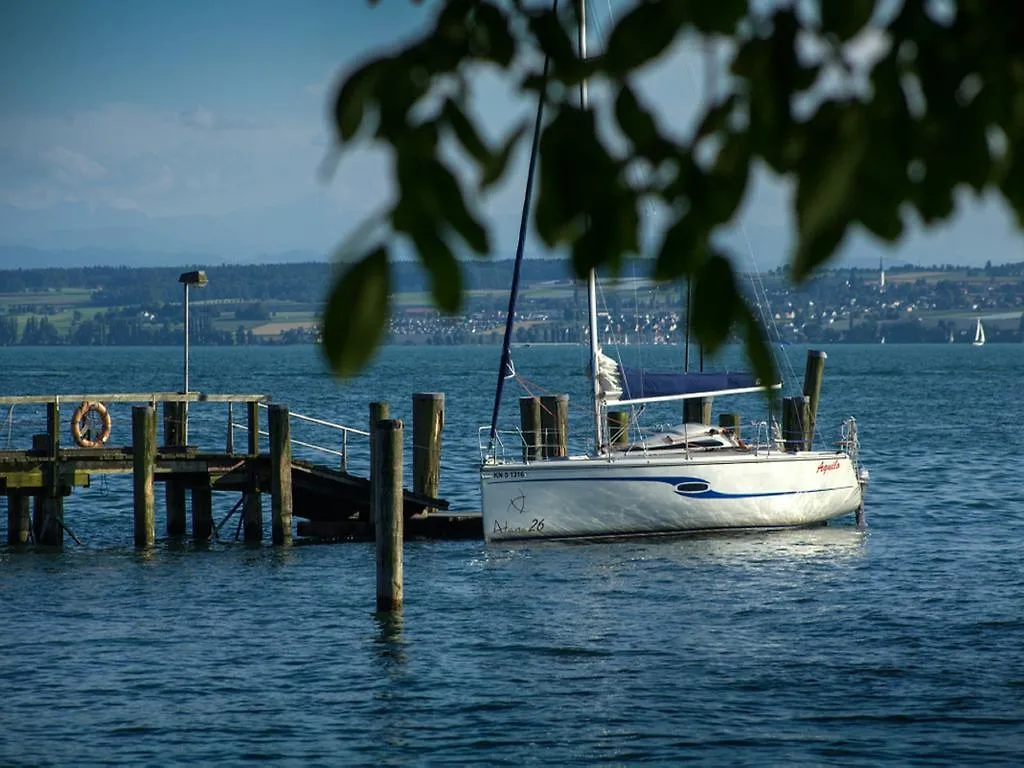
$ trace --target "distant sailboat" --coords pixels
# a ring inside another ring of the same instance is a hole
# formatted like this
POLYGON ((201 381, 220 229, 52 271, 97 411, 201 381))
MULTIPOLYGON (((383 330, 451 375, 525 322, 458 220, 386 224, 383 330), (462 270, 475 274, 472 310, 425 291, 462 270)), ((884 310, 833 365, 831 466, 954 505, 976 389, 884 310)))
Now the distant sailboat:
POLYGON ((977 320, 975 337, 973 343, 974 346, 982 346, 985 342, 985 335, 983 326, 980 317, 977 320))

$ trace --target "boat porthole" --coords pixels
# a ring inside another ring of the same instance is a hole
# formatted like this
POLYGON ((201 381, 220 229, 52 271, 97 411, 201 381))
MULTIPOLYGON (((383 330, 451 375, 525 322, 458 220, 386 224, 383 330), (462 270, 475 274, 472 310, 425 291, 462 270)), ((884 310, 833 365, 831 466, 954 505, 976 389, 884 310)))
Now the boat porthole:
POLYGON ((706 481, 689 481, 677 484, 675 488, 676 492, 684 494, 694 494, 701 493, 708 490, 710 486, 706 481))

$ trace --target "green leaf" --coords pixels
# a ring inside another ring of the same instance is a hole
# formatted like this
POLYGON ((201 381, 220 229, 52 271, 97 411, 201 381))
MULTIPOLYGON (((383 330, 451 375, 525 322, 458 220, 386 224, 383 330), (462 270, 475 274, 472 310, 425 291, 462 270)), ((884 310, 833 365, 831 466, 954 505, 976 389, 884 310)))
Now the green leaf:
POLYGON ((426 228, 412 234, 412 239, 420 258, 430 277, 432 297, 437 306, 447 313, 455 313, 460 310, 462 299, 462 275, 458 262, 448 244, 435 230, 426 228))
POLYGON ((862 30, 871 18, 874 11, 875 0, 824 0, 820 4, 823 31, 835 34, 839 40, 844 41, 853 37, 862 30))
POLYGON ((654 276, 656 280, 665 281, 694 274, 707 256, 706 241, 706 229, 696 226, 693 216, 688 213, 679 217, 673 225, 665 232, 655 265, 654 276))
MULTIPOLYGON (((747 356, 752 364, 754 374, 762 385, 769 386, 780 381, 775 367, 775 363, 760 322, 744 300, 741 312, 741 323, 744 327, 747 356)), ((767 391, 767 396, 771 398, 771 392, 767 391)))
POLYGON ((510 65, 516 51, 516 43, 509 29, 508 20, 503 11, 492 4, 473 0, 478 3, 472 15, 473 50, 478 56, 505 68, 510 65))
POLYGON ((362 124, 366 112, 371 103, 382 74, 387 68, 390 61, 384 57, 368 63, 347 77, 338 89, 335 100, 333 114, 335 127, 342 143, 352 140, 362 124))
POLYGON ((794 264, 794 277, 799 281, 830 256, 842 240, 850 219, 850 205, 856 189, 859 166, 867 152, 866 136, 868 132, 859 108, 850 103, 841 104, 831 103, 821 107, 807 128, 809 141, 817 150, 805 157, 800 173, 795 201, 799 239, 794 264))
POLYGON ((530 29, 540 48, 542 53, 550 58, 552 77, 563 77, 567 74, 572 75, 578 75, 579 60, 574 43, 567 33, 557 14, 548 9, 530 18, 530 29))
POLYGON ((665 143, 662 139, 653 115, 640 103, 632 89, 627 85, 623 85, 615 101, 615 114, 617 122, 625 135, 632 143, 639 154, 649 157, 659 143, 665 143))
POLYGON ((572 243, 583 233, 585 217, 614 216, 615 200, 627 207, 631 205, 621 180, 622 165, 608 154, 608 150, 597 137, 593 113, 564 105, 544 132, 540 145, 540 170, 535 222, 536 231, 546 244, 572 243))
POLYGON ((492 153, 491 160, 483 170, 480 186, 482 191, 488 189, 501 179, 504 175, 513 151, 526 130, 526 125, 522 123, 510 131, 505 140, 497 151, 492 153))
POLYGON ((685 17, 685 5, 677 0, 653 0, 638 5, 619 20, 610 34, 604 56, 604 68, 611 77, 623 77, 663 54, 681 31, 685 17))
POLYGON ((748 10, 748 0, 715 0, 711 2, 704 0, 698 0, 687 4, 687 20, 703 33, 727 35, 734 33, 738 24, 743 20, 748 10))
POLYGON ((459 105, 450 99, 446 99, 443 109, 443 114, 459 142, 469 155, 482 167, 486 168, 492 162, 492 154, 480 137, 475 125, 465 114, 459 105))
POLYGON ((636 253, 638 249, 637 232, 639 227, 638 200, 632 191, 620 186, 616 189, 606 190, 606 195, 599 203, 600 207, 592 208, 585 220, 583 231, 573 244, 572 260, 575 273, 580 277, 584 277, 588 271, 605 265, 609 266, 614 274, 618 274, 624 255, 636 253))
POLYGON ((727 340, 731 326, 743 304, 736 285, 732 267, 728 259, 719 253, 713 253, 704 263, 698 275, 693 298, 692 324, 695 335, 708 351, 713 353, 727 340))
POLYGON ((712 225, 724 224, 733 217, 743 198, 749 178, 751 155, 749 137, 744 133, 728 133, 725 137, 714 164, 708 176, 707 193, 703 200, 697 201, 700 209, 705 212, 712 225))
POLYGON ((350 267, 333 286, 324 309, 323 348, 333 372, 346 378, 355 375, 366 365, 384 334, 389 308, 390 270, 387 247, 379 246, 350 267))

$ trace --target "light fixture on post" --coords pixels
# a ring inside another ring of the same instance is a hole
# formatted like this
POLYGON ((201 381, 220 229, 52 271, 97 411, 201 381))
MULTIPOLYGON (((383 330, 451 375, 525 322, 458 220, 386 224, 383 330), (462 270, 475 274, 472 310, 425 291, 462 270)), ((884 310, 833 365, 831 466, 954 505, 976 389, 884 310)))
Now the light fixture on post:
POLYGON ((182 273, 178 281, 184 285, 184 354, 183 367, 184 371, 183 394, 188 394, 189 389, 189 286, 203 287, 209 282, 205 271, 198 270, 182 273))

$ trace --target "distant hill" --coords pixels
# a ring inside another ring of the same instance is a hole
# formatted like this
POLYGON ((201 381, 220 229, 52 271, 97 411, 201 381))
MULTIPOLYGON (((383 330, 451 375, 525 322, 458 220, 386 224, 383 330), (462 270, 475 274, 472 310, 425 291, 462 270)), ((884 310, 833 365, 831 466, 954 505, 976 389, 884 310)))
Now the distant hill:
POLYGON ((255 254, 252 258, 244 259, 240 258, 230 259, 198 252, 95 248, 89 247, 53 250, 13 245, 0 245, 0 270, 63 268, 79 268, 109 266, 120 266, 132 268, 202 266, 239 264, 289 264, 327 261, 327 255, 305 250, 293 250, 280 253, 255 254))

